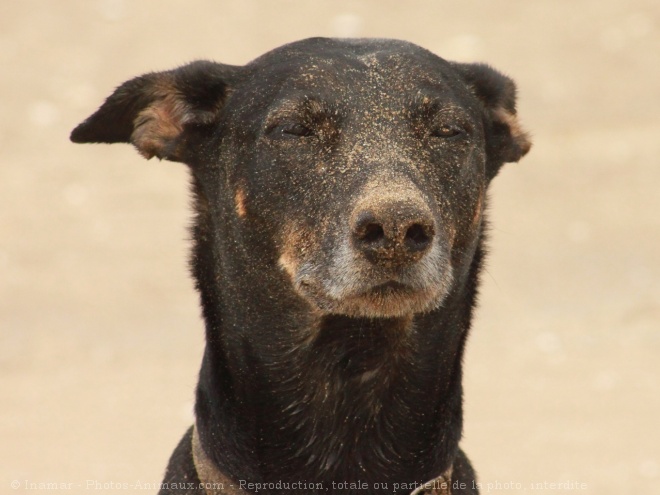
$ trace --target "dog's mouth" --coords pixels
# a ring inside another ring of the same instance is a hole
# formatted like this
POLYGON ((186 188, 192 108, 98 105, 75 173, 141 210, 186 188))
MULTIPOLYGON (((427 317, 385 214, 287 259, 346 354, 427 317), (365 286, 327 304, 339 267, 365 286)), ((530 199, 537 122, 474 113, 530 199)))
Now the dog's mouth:
POLYGON ((362 294, 363 296, 382 297, 388 297, 407 293, 410 294, 416 292, 412 288, 400 282, 393 280, 377 285, 366 291, 362 294))
POLYGON ((375 318, 408 316, 433 310, 440 304, 443 291, 441 286, 416 287, 396 280, 390 280, 351 291, 338 297, 333 297, 332 293, 310 279, 306 279, 297 284, 297 291, 324 313, 335 314, 357 317, 370 317, 375 318))
POLYGON ((406 317, 434 310, 439 307, 447 294, 453 281, 453 271, 447 248, 436 242, 422 259, 414 263, 402 263, 391 265, 383 263, 374 263, 356 254, 349 244, 334 250, 333 255, 328 257, 310 255, 305 261, 284 255, 280 258, 280 265, 289 276, 295 292, 322 313, 355 317, 377 318, 406 317))

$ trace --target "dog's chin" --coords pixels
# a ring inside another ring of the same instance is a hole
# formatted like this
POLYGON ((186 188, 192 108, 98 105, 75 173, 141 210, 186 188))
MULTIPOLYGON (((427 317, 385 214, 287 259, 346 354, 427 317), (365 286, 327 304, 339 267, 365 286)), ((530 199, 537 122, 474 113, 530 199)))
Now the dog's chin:
POLYGON ((339 299, 333 298, 315 284, 307 283, 302 283, 297 286, 297 292, 322 313, 367 318, 386 318, 409 317, 417 314, 431 311, 439 307, 442 302, 444 292, 442 287, 413 288, 407 285, 397 282, 387 282, 358 291, 354 291, 339 299))

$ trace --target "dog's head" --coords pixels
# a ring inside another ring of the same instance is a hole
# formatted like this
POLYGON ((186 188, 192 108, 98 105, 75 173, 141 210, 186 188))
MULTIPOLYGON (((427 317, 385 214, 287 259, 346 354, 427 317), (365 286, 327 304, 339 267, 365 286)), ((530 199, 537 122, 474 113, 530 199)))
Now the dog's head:
POLYGON ((531 147, 516 118, 514 82, 486 65, 450 63, 413 44, 389 40, 346 40, 310 39, 281 47, 242 67, 199 61, 175 70, 138 77, 120 86, 101 108, 72 132, 73 142, 131 142, 147 159, 153 156, 189 164, 196 183, 199 213, 206 225, 197 234, 213 238, 218 251, 212 258, 220 264, 227 249, 259 266, 265 279, 285 280, 290 292, 320 313, 375 317, 407 316, 439 307, 456 279, 465 275, 481 235, 486 187, 504 162, 518 161, 531 147))

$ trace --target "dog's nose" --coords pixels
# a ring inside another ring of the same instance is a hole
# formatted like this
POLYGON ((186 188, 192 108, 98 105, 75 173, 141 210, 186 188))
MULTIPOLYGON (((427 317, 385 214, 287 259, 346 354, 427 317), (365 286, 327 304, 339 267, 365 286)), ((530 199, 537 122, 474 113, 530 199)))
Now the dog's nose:
POLYGON ((401 265, 419 261, 431 247, 435 232, 433 217, 429 211, 419 206, 403 202, 394 201, 381 203, 373 207, 366 207, 358 208, 352 216, 352 239, 354 247, 365 255, 372 263, 401 265))

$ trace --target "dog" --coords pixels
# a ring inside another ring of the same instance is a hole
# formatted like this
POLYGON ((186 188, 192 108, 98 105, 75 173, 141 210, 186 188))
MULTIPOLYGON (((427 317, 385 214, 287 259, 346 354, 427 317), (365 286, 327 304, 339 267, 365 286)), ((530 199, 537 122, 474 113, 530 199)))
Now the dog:
POLYGON ((414 44, 397 40, 311 38, 280 47, 241 67, 200 60, 173 70, 146 74, 123 83, 96 112, 71 132, 75 143, 132 143, 144 157, 184 162, 190 169, 194 199, 192 270, 201 299, 207 342, 196 391, 195 422, 173 453, 161 489, 161 494, 381 494, 477 494, 475 473, 459 446, 462 430, 462 358, 473 310, 484 252, 486 191, 504 162, 516 162, 530 150, 530 139, 517 120, 515 82, 487 65, 449 62, 414 44))

